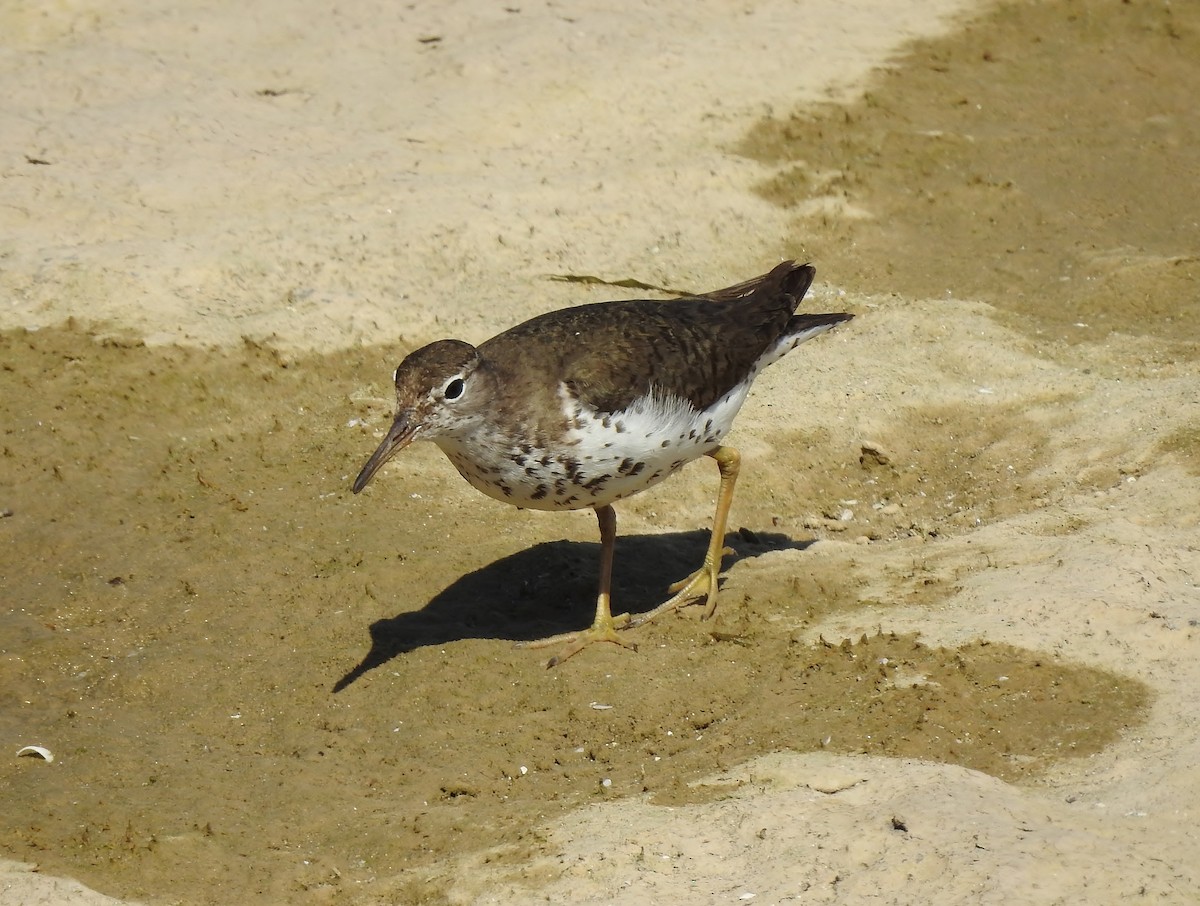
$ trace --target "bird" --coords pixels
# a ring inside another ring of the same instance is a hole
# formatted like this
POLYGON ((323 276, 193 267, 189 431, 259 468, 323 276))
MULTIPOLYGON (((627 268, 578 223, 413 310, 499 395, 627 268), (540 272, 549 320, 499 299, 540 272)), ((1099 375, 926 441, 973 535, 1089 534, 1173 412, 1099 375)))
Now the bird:
POLYGON ((477 347, 458 339, 437 340, 410 353, 393 372, 397 405, 391 427, 354 480, 352 492, 359 495, 386 462, 415 440, 433 441, 471 485, 488 496, 517 507, 549 511, 594 509, 602 548, 595 615, 591 627, 518 644, 530 648, 560 647, 547 666, 552 667, 601 640, 637 650, 624 632, 697 600, 706 602, 705 619, 714 615, 723 556, 735 553, 723 544, 740 462, 738 450, 722 443, 758 374, 798 345, 854 317, 849 313, 795 314, 816 273, 813 265, 784 261, 763 275, 723 289, 667 300, 621 300, 585 304, 551 311, 509 328, 477 347), (667 600, 645 613, 612 615, 611 580, 617 531, 614 503, 648 489, 703 455, 715 460, 720 477, 716 509, 704 561, 695 572, 669 587, 667 600))

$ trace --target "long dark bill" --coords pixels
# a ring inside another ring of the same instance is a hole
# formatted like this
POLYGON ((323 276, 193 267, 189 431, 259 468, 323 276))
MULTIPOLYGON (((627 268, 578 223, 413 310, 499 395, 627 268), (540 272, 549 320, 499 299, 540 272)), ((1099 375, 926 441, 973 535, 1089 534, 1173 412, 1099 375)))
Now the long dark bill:
POLYGON ((411 443, 420 426, 412 423, 408 412, 401 412, 396 417, 385 438, 368 460, 355 480, 352 487, 353 493, 357 494, 363 490, 383 464, 396 453, 411 443))

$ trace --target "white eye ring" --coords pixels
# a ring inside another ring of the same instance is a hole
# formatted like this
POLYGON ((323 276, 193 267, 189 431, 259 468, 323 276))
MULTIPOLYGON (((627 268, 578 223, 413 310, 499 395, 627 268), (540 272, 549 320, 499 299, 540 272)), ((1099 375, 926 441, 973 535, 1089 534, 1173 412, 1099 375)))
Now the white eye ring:
POLYGON ((460 378, 456 377, 447 384, 444 390, 444 397, 448 400, 454 400, 460 397, 463 393, 465 389, 464 381, 460 378))

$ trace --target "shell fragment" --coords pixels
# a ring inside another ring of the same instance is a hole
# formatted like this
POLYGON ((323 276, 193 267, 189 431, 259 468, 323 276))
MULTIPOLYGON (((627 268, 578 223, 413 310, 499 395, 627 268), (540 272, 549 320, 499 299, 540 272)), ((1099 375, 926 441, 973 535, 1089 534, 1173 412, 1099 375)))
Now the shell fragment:
POLYGON ((48 748, 42 746, 30 745, 22 748, 16 753, 17 757, 28 756, 36 756, 41 758, 47 762, 54 762, 54 756, 48 748))

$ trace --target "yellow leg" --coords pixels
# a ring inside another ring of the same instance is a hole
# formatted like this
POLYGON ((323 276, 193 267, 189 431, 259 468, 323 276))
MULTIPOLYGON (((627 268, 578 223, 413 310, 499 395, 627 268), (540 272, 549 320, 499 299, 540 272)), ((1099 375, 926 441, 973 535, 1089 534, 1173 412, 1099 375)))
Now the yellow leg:
POLYGON ((606 641, 637 651, 637 645, 619 637, 617 630, 626 627, 630 622, 629 614, 623 614, 615 618, 611 615, 610 604, 611 579, 616 533, 616 514, 611 504, 596 508, 602 546, 599 585, 595 619, 590 628, 577 632, 565 633, 534 641, 518 643, 518 647, 539 648, 562 644, 564 648, 548 661, 547 668, 554 667, 595 642, 606 641))
POLYGON ((723 555, 736 553, 723 545, 726 527, 740 464, 740 454, 732 447, 721 446, 708 454, 718 463, 721 479, 711 537, 702 567, 688 577, 673 584, 667 589, 674 594, 670 599, 649 612, 637 616, 629 621, 629 628, 649 622, 664 613, 674 611, 688 602, 702 598, 706 599, 706 608, 703 618, 708 620, 715 613, 719 574, 723 555))

